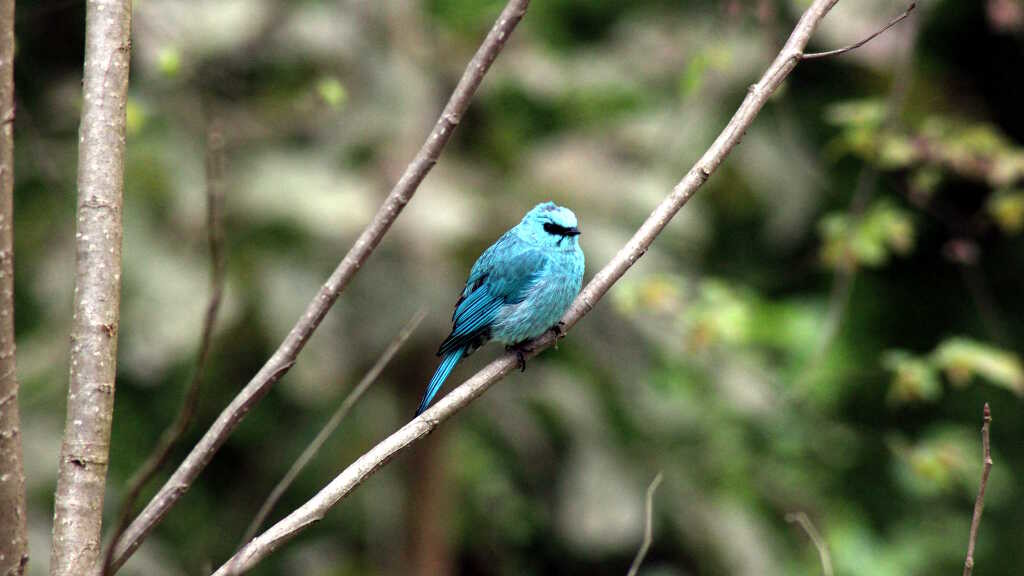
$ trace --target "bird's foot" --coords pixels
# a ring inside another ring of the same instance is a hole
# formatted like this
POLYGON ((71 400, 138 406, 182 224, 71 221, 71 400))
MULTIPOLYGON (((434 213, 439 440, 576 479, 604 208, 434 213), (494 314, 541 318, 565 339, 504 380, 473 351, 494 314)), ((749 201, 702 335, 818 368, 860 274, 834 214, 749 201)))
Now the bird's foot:
POLYGON ((506 350, 515 353, 517 358, 517 366, 521 372, 525 372, 526 366, 526 355, 530 350, 526 342, 522 342, 515 344, 506 346, 506 350))
POLYGON ((560 320, 550 329, 554 334, 557 338, 562 338, 565 334, 565 322, 560 320))
POLYGON ((558 342, 565 334, 565 324, 563 321, 559 321, 549 329, 554 335, 555 338, 553 343, 553 347, 558 351, 558 342))

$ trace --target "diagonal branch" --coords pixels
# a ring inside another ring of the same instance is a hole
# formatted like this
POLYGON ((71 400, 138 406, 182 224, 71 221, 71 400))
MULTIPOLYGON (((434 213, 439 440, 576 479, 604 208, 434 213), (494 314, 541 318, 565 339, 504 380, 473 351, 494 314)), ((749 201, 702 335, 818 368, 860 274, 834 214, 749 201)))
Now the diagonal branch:
POLYGON ((983 447, 983 466, 981 479, 972 517, 967 554, 964 567, 963 576, 971 576, 974 565, 974 553, 978 530, 984 506, 984 498, 990 472, 993 463, 990 450, 990 425, 992 420, 991 413, 988 403, 985 403, 983 411, 982 441, 983 447))
POLYGON ((627 576, 636 576, 651 545, 653 540, 653 500, 654 494, 663 479, 663 475, 660 471, 654 478, 648 487, 646 492, 645 505, 645 523, 643 540, 639 549, 627 573, 627 576))
MULTIPOLYGON (((721 164, 730 151, 736 146, 763 106, 801 59, 802 52, 815 28, 837 0, 815 0, 802 16, 783 48, 757 83, 751 86, 738 110, 710 147, 605 267, 600 270, 581 292, 562 319, 564 326, 563 334, 588 313, 619 278, 641 257, 672 218, 721 164)), ((403 450, 428 434, 441 423, 455 414, 514 369, 519 364, 515 353, 507 353, 489 364, 426 411, 362 455, 310 500, 246 545, 215 572, 215 576, 245 572, 306 528, 323 518, 327 511, 403 450)), ((532 356, 553 345, 559 336, 550 331, 531 343, 527 355, 532 356)))
POLYGON ((316 455, 319 450, 341 423, 353 406, 376 380, 394 356, 426 316, 425 310, 420 309, 388 346, 376 362, 355 387, 351 390, 314 439, 274 488, 248 527, 239 546, 249 542, 255 535, 277 502, 301 471, 316 455))
POLYGON ((825 58, 842 54, 856 49, 864 45, 894 26, 909 16, 912 11, 916 8, 916 1, 910 4, 902 14, 892 20, 885 26, 871 35, 855 43, 845 47, 833 50, 822 52, 805 54, 800 58, 803 60, 808 60, 825 58))
POLYGON ((206 168, 207 224, 207 240, 211 266, 210 287, 211 291, 207 305, 194 369, 182 406, 175 420, 164 432, 154 450, 129 481, 118 522, 105 553, 102 574, 109 574, 114 550, 128 526, 136 502, 142 490, 166 463, 174 447, 189 427, 196 414, 205 369, 213 336, 213 331, 223 295, 225 270, 223 247, 224 159, 224 137, 219 123, 213 121, 207 130, 206 168))
POLYGON ((13 125, 15 106, 14 67, 15 45, 14 22, 15 0, 1 0, 0 5, 0 574, 18 576, 24 573, 28 560, 28 544, 25 482, 18 396, 19 386, 16 373, 13 228, 14 148, 13 125))
POLYGON ((74 302, 71 336, 69 388, 55 502, 50 576, 79 576, 93 573, 100 558, 101 526, 114 404, 121 270, 122 211, 125 153, 126 105, 129 79, 131 0, 90 0, 86 5, 85 54, 78 162, 78 184, 74 302))
POLYGON ((799 524, 811 540, 818 552, 824 576, 833 576, 833 569, 829 551, 824 539, 806 514, 803 511, 799 512, 787 514, 785 518, 787 522, 795 523, 799 524))
POLYGON ((341 293, 369 257, 431 169, 436 163, 484 77, 526 11, 530 0, 510 0, 470 62, 426 141, 389 194, 375 216, 308 306, 306 310, 268 361, 223 411, 183 462, 127 529, 121 542, 115 550, 112 571, 118 569, 186 491, 248 412, 291 367, 304 346, 341 293))

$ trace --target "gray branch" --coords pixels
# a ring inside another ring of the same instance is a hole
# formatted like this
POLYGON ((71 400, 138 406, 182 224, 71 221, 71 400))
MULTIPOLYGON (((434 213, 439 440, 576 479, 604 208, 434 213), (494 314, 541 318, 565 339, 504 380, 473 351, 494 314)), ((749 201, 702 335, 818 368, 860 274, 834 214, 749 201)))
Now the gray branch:
POLYGON ((56 495, 50 572, 52 576, 79 576, 92 573, 99 559, 102 514, 114 401, 121 272, 122 210, 125 152, 126 103, 129 75, 131 0, 89 0, 86 7, 86 36, 79 152, 74 304, 71 337, 69 392, 56 495))
MULTIPOLYGON (((711 146, 606 266, 602 268, 581 292, 563 318, 563 334, 588 313, 611 287, 647 250, 661 231, 719 166, 738 143, 763 106, 801 59, 807 42, 820 21, 838 0, 815 0, 802 16, 785 45, 759 81, 751 86, 742 104, 711 146)), ((404 449, 430 433, 434 428, 466 406, 517 366, 516 354, 508 353, 489 364, 430 408, 361 456, 311 499, 246 545, 215 572, 215 576, 225 576, 247 571, 299 533, 321 519, 335 505, 404 449)), ((527 353, 530 357, 553 345, 558 337, 550 331, 533 342, 527 353)))
POLYGON ((481 82, 526 11, 530 0, 510 0, 470 62, 426 141, 393 188, 372 220, 308 306, 306 310, 268 361, 223 411, 179 467, 129 526, 114 552, 111 573, 120 567, 186 491, 248 412, 294 364, 298 355, 341 293, 372 253, 436 162, 462 117, 481 82))
POLYGON ((15 109, 13 66, 15 51, 14 22, 15 0, 1 0, 0 5, 0 574, 18 576, 24 573, 28 560, 25 489, 18 396, 19 386, 16 376, 14 317, 13 216, 13 124, 15 109))

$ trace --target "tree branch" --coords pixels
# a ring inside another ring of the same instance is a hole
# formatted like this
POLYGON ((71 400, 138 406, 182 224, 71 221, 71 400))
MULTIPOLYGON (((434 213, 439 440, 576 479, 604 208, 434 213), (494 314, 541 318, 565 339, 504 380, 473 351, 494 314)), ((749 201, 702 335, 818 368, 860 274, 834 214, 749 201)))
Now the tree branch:
POLYGON ((984 497, 990 472, 993 462, 991 457, 989 432, 992 419, 989 404, 985 403, 983 411, 982 441, 983 449, 983 466, 981 479, 972 517, 967 553, 964 569, 963 576, 971 576, 974 565, 974 553, 978 530, 984 506, 984 497))
POLYGON ((654 494, 663 479, 663 475, 660 471, 654 478, 648 487, 646 492, 645 505, 645 523, 643 540, 639 549, 627 573, 627 576, 636 576, 653 540, 653 500, 654 494))
POLYGON ((13 190, 14 186, 13 125, 15 106, 13 73, 15 50, 14 22, 15 0, 1 0, 0 5, 0 575, 19 576, 23 574, 28 561, 27 518, 20 417, 18 399, 19 385, 16 375, 16 367, 13 244, 13 190))
POLYGON ((427 314, 421 308, 403 328, 357 385, 351 390, 314 439, 307 447, 281 480, 274 488, 248 527, 241 541, 240 546, 249 542, 254 536, 280 498, 307 464, 312 460, 323 445, 340 424, 354 405, 376 380, 393 357, 404 344, 427 314))
POLYGON ((125 152, 126 103, 129 78, 131 0, 89 0, 86 9, 86 32, 82 112, 79 149, 74 312, 71 329, 70 371, 67 410, 56 494, 50 574, 54 576, 79 576, 93 573, 99 562, 102 514, 114 404, 121 270, 122 210, 125 152))
POLYGON ((808 60, 825 58, 842 54, 858 48, 869 42, 897 24, 901 21, 909 16, 916 6, 916 1, 911 3, 903 13, 889 22, 886 26, 858 42, 842 48, 823 52, 804 54, 801 60, 808 60))
POLYGON ((127 529, 121 542, 115 550, 112 571, 117 570, 185 492, 247 413, 294 364, 298 355, 340 294, 369 257, 436 162, 467 108, 480 83, 526 11, 530 0, 510 0, 470 62, 426 141, 389 194, 375 216, 308 306, 304 313, 268 361, 222 412, 207 432, 169 479, 127 529))
POLYGON ((110 573, 114 550, 128 526, 136 502, 142 490, 169 459, 172 450, 191 424, 196 412, 215 324, 223 294, 225 261, 223 248, 224 158, 224 137, 219 123, 213 121, 207 129, 206 162, 207 213, 207 236, 211 267, 209 300, 207 304, 194 370, 181 408, 174 422, 165 430, 153 451, 128 482, 128 489, 118 518, 118 522, 105 553, 102 574, 110 573))
POLYGON ((833 576, 833 568, 829 552, 826 543, 807 515, 804 512, 788 513, 785 518, 787 522, 799 524, 811 540, 818 552, 824 576, 833 576))
MULTIPOLYGON (((672 218, 721 164, 730 151, 736 146, 763 106, 801 59, 802 52, 815 28, 837 0, 815 0, 802 16, 783 48, 757 83, 751 86, 744 100, 730 121, 711 146, 606 266, 600 270, 580 293, 562 319, 564 329, 562 335, 578 322, 645 252, 672 218)), ((306 528, 323 518, 327 511, 405 448, 428 434, 443 421, 451 417, 515 368, 518 361, 515 353, 506 353, 486 366, 427 410, 362 455, 310 500, 246 545, 236 555, 217 570, 215 576, 245 572, 306 528)), ((526 353, 532 356, 553 345, 559 336, 549 331, 532 342, 526 353)))

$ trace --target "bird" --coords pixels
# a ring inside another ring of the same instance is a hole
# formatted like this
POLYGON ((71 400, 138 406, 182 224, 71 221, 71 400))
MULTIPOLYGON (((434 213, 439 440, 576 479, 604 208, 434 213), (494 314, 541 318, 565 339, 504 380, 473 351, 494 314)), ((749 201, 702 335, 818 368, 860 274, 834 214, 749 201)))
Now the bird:
POLYGON ((458 362, 489 341, 504 343, 507 349, 517 353, 520 368, 525 370, 525 357, 522 344, 550 330, 561 331, 560 319, 580 290, 585 266, 585 258, 579 243, 580 230, 577 217, 571 210, 549 201, 535 205, 517 225, 507 231, 481 255, 472 267, 464 289, 455 305, 452 330, 437 352, 441 361, 427 387, 416 412, 417 417, 426 409, 458 362))

